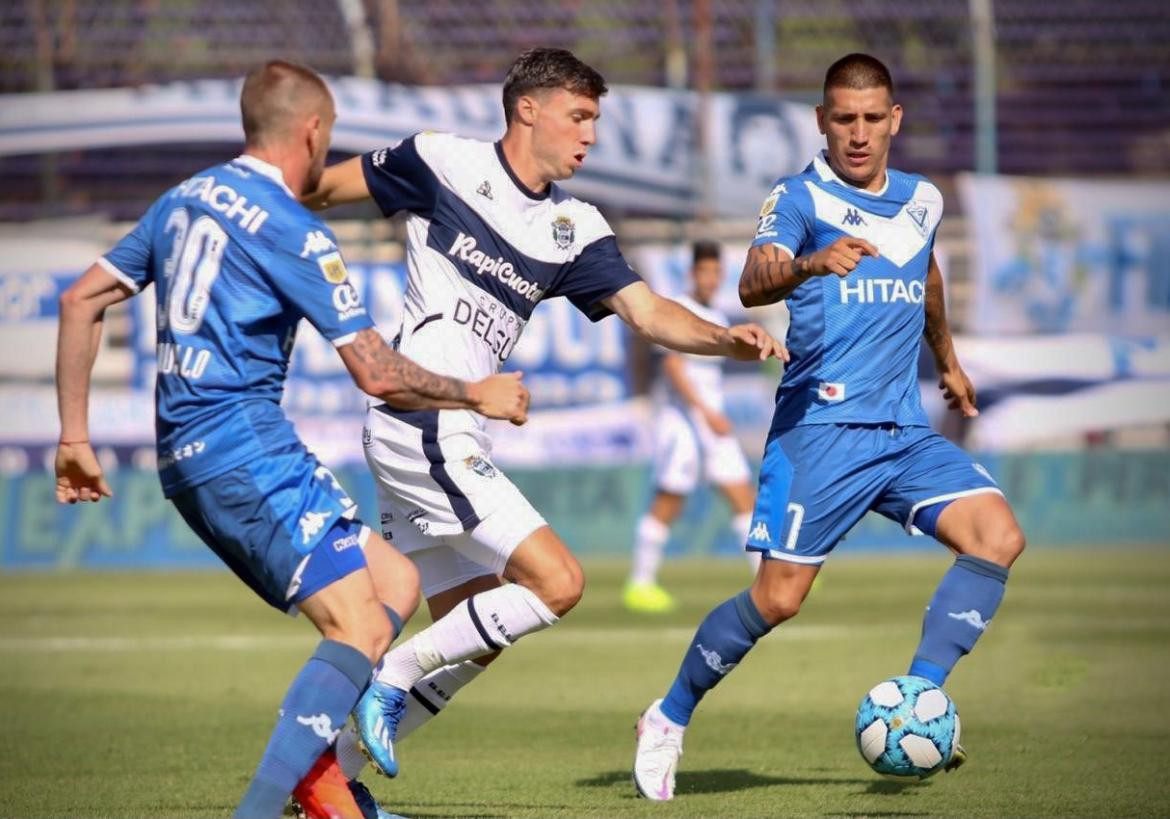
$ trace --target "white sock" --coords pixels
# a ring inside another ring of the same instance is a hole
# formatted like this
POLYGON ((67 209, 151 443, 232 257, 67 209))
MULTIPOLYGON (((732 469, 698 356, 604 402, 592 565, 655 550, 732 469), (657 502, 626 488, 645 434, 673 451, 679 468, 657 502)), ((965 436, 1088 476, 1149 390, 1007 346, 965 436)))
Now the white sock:
POLYGON ((650 514, 644 514, 637 525, 630 582, 634 584, 648 584, 656 582, 657 573, 662 561, 664 547, 669 535, 669 527, 650 514))
POLYGON ((457 663, 508 647, 521 637, 554 624, 559 619, 530 589, 518 584, 508 584, 473 596, 457 606, 442 618, 393 649, 384 659, 381 670, 374 675, 378 681, 407 691, 426 675, 444 665, 457 663))
MULTIPOLYGON (((741 549, 746 544, 750 529, 752 518, 752 513, 743 513, 734 516, 731 521, 731 527, 738 541, 741 549)), ((746 557, 753 574, 757 572, 762 558, 760 553, 756 551, 745 551, 746 557)))
MULTIPOLYGON (((475 679, 485 668, 469 660, 440 668, 423 677, 411 690, 411 696, 406 699, 406 709, 397 729, 396 741, 400 741, 434 717, 448 704, 457 691, 475 679)), ((358 734, 350 722, 337 738, 336 753, 339 765, 348 780, 356 779, 367 764, 367 759, 358 746, 358 734)))

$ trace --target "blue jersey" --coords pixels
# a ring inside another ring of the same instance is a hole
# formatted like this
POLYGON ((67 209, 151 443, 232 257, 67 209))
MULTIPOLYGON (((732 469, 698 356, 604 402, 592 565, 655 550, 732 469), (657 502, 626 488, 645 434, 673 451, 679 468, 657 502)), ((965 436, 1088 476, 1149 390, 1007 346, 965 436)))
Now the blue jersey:
POLYGON ((160 480, 168 497, 251 461, 261 466, 267 457, 304 449, 279 405, 299 319, 305 317, 337 347, 351 342, 358 331, 373 325, 348 274, 332 234, 326 225, 298 202, 277 168, 248 155, 193 175, 160 197, 128 236, 98 262, 135 293, 152 282, 157 286, 157 345, 156 426, 160 480))
POLYGON ((940 191, 923 177, 889 169, 884 189, 872 194, 840 181, 822 154, 799 175, 780 179, 763 205, 753 246, 776 244, 795 257, 816 252, 843 236, 863 238, 878 248, 880 257, 865 257, 848 276, 813 277, 796 288, 788 299, 791 320, 786 342, 792 357, 776 395, 777 407, 773 427, 778 429, 806 424, 895 424, 899 426, 928 426, 917 383, 917 360, 925 322, 924 299, 926 278, 935 235, 944 208, 940 191))

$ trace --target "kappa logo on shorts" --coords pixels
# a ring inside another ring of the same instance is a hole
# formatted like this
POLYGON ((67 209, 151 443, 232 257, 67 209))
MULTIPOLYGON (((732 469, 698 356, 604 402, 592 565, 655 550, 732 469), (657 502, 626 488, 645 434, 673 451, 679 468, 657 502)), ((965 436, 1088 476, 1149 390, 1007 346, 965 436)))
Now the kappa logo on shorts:
POLYGON ((464 459, 464 464, 468 469, 485 478, 494 478, 498 476, 499 472, 491 463, 487 458, 482 455, 472 455, 464 459))
POLYGON ((763 541, 771 544, 771 537, 767 526, 765 520, 758 520, 749 534, 750 539, 763 541))
POLYGON ((326 521, 330 516, 331 512, 314 512, 310 511, 305 513, 300 519, 298 524, 301 530, 303 544, 308 544, 313 537, 320 533, 323 528, 326 521))

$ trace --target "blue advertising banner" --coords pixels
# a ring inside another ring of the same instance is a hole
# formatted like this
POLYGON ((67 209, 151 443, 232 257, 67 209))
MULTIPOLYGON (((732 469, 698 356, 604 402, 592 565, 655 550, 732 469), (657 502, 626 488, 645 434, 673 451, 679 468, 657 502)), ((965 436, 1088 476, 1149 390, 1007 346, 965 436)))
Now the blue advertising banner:
MULTIPOLYGON (((217 559, 190 532, 161 493, 154 471, 126 466, 109 474, 116 497, 96 505, 60 506, 53 501, 53 477, 45 470, 0 477, 0 569, 175 567, 217 566, 217 559)), ((1038 546, 1138 544, 1170 545, 1170 453, 1164 451, 1009 454, 983 459, 1007 494, 1031 543, 1038 546)), ((620 556, 628 553, 636 522, 650 496, 649 472, 644 464, 508 470, 511 478, 571 546, 581 556, 620 556)), ((672 529, 671 554, 734 554, 739 551, 729 530, 726 506, 715 494, 703 489, 689 502, 684 518, 672 529)), ((911 538, 889 520, 870 514, 838 548, 845 554, 871 551, 940 548, 927 537, 911 538)), ((365 518, 376 517, 371 480, 363 468, 336 469, 337 477, 358 502, 365 518)), ((118 452, 118 460, 129 465, 135 458, 130 448, 118 452)), ((27 452, 29 463, 43 463, 44 452, 27 452)))

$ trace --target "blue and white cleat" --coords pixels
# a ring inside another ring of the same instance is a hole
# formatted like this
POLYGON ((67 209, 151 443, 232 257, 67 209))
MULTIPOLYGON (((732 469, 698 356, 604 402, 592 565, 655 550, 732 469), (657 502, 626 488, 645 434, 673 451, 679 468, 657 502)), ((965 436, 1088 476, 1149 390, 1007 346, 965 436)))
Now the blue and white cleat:
POLYGON ((407 819, 397 814, 392 814, 380 807, 370 791, 364 784, 355 779, 348 782, 349 790, 362 813, 363 819, 407 819))
POLYGON ((378 772, 388 777, 396 777, 399 769, 393 745, 399 723, 405 712, 406 691, 374 680, 355 706, 353 713, 361 741, 361 747, 378 772))

